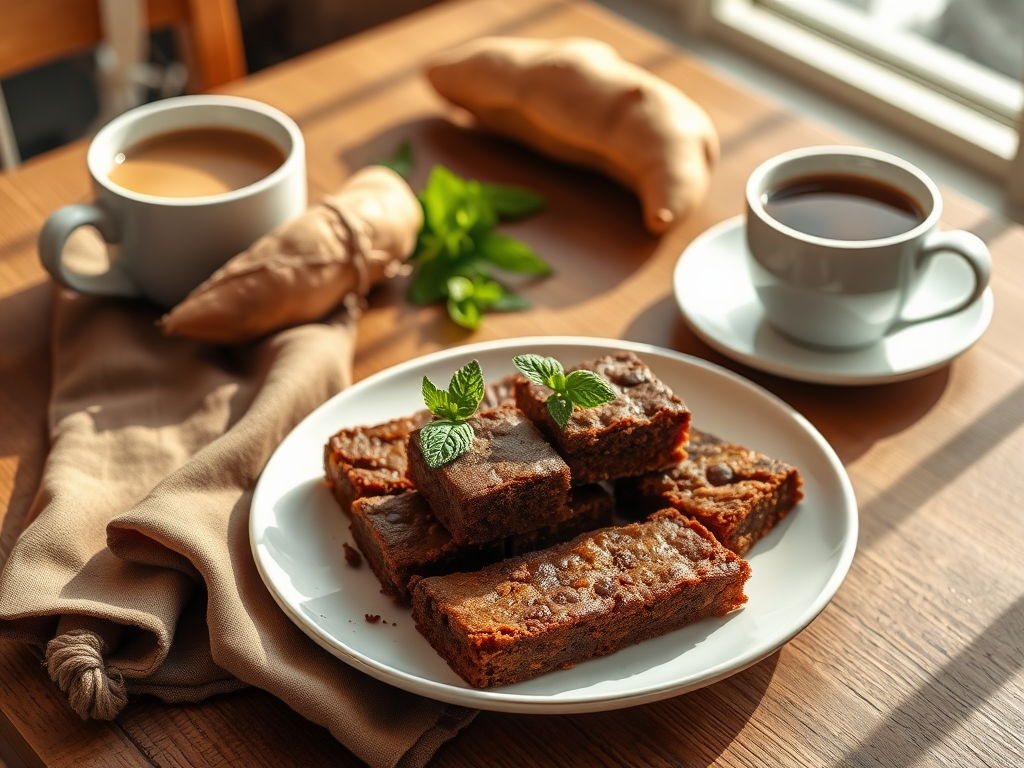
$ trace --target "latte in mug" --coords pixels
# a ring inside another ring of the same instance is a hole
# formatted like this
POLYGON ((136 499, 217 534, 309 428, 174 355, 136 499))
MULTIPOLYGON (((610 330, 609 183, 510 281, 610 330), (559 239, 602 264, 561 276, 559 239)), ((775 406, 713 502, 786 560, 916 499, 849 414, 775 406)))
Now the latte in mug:
POLYGON ((253 133, 220 127, 205 127, 162 133, 134 144, 116 155, 109 177, 112 182, 127 189, 149 195, 181 198, 210 196, 233 191, 250 185, 268 176, 284 163, 285 155, 276 145, 253 133))
POLYGON ((63 207, 52 215, 40 232, 39 251, 42 264, 59 284, 82 293, 109 296, 144 297, 167 309, 175 305, 229 259, 247 248, 258 238, 306 210, 305 144, 298 126, 283 113, 263 103, 231 96, 200 95, 178 97, 141 106, 116 118, 98 132, 88 149, 87 162, 96 201, 63 207), (64 244, 76 227, 93 225, 111 247, 111 268, 99 275, 75 272, 63 260, 64 244))

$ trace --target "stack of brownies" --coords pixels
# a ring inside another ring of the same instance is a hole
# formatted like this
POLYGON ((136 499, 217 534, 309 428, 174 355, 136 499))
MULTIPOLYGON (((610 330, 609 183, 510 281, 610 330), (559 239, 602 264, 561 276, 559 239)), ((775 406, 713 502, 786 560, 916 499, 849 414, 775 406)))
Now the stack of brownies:
POLYGON ((559 428, 544 405, 550 391, 521 377, 508 377, 490 387, 478 413, 469 420, 474 432, 472 449, 436 470, 427 465, 421 449, 419 429, 432 418, 427 412, 381 425, 346 429, 333 436, 325 448, 326 475, 335 497, 352 518, 352 534, 389 597, 412 606, 418 629, 458 674, 475 687, 506 685, 608 653, 709 616, 723 615, 744 604, 749 565, 739 557, 800 499, 800 477, 793 467, 693 430, 688 409, 634 354, 620 353, 579 364, 607 380, 618 397, 592 410, 576 408, 564 428, 559 428), (636 518, 651 512, 645 521, 613 527, 616 501, 600 483, 613 480, 620 513, 636 518))

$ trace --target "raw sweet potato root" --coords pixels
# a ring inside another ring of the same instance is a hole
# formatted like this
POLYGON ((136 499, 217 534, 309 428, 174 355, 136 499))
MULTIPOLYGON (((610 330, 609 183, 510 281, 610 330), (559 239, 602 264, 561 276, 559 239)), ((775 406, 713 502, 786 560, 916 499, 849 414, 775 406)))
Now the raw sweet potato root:
POLYGON ((446 53, 428 63, 426 74, 433 87, 446 99, 472 113, 483 127, 520 141, 557 159, 598 169, 634 190, 641 200, 647 229, 660 234, 682 219, 700 203, 708 187, 710 171, 718 155, 718 137, 707 114, 679 90, 649 72, 621 59, 613 48, 601 42, 584 38, 549 40, 492 37, 475 40, 446 53))
POLYGON ((326 197, 303 214, 266 235, 211 276, 161 319, 161 329, 166 335, 184 336, 217 343, 240 343, 280 329, 319 319, 349 298, 365 296, 374 282, 397 273, 415 246, 423 211, 413 192, 398 174, 382 166, 370 166, 354 174, 337 194, 326 197))

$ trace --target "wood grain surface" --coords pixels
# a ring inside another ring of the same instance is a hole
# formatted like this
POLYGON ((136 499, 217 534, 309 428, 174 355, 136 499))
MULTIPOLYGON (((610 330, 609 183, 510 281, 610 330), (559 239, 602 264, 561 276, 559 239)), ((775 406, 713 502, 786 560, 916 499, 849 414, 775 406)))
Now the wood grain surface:
MULTIPOLYGON (((604 336, 658 344, 719 363, 768 388, 806 416, 835 447, 852 478, 860 506, 861 538, 853 567, 835 599, 809 628, 765 661, 714 686, 655 704, 600 714, 549 717, 485 713, 435 756, 435 766, 981 766, 1018 766, 1024 763, 1024 397, 1024 230, 948 192, 944 226, 969 229, 987 241, 994 255, 995 317, 982 341, 952 364, 916 380, 874 387, 827 387, 787 381, 737 365, 703 345, 683 324, 671 293, 671 272, 681 250, 704 229, 741 211, 743 182, 758 163, 787 148, 847 141, 731 84, 652 36, 590 4, 549 0, 467 0, 448 3, 232 84, 225 91, 266 101, 296 118, 307 140, 311 195, 335 190, 350 173, 411 139, 417 163, 413 186, 419 189, 434 162, 474 178, 531 186, 551 201, 545 213, 508 228, 556 267, 556 277, 521 283, 533 311, 489 316, 480 332, 468 333, 450 323, 440 308, 414 308, 403 302, 404 279, 377 289, 359 328, 357 379, 420 354, 467 342, 537 334, 604 336), (427 55, 484 34, 596 37, 678 86, 706 108, 721 134, 723 152, 707 201, 697 213, 660 240, 646 233, 633 195, 591 172, 561 166, 513 144, 459 126, 418 73, 427 55)), ((82 723, 72 714, 28 648, 0 642, 0 756, 14 766, 146 765, 153 766, 288 766, 360 764, 325 733, 258 690, 175 707, 142 697, 112 723, 82 723)), ((35 239, 43 220, 58 206, 90 197, 82 143, 33 160, 0 182, 0 560, 22 527, 45 460, 50 286, 36 260, 35 239)))

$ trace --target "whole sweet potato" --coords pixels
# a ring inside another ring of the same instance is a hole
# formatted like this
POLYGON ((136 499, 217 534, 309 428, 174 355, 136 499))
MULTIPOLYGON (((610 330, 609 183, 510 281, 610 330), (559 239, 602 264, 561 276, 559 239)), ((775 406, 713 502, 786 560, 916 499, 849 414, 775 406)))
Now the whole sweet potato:
POLYGON ((217 343, 241 343, 283 328, 319 319, 349 298, 365 296, 374 282, 398 272, 407 256, 413 251, 422 221, 422 206, 401 176, 382 166, 370 166, 354 174, 337 194, 325 197, 303 214, 266 235, 222 267, 161 319, 161 328, 166 335, 184 336, 217 343))
POLYGON ((621 59, 613 48, 601 42, 583 38, 548 40, 491 37, 478 39, 439 56, 427 64, 426 76, 441 96, 474 115, 483 127, 520 141, 560 160, 598 169, 634 190, 641 200, 647 229, 660 234, 687 215, 704 197, 718 152, 718 137, 708 115, 678 89, 645 70, 621 59))

